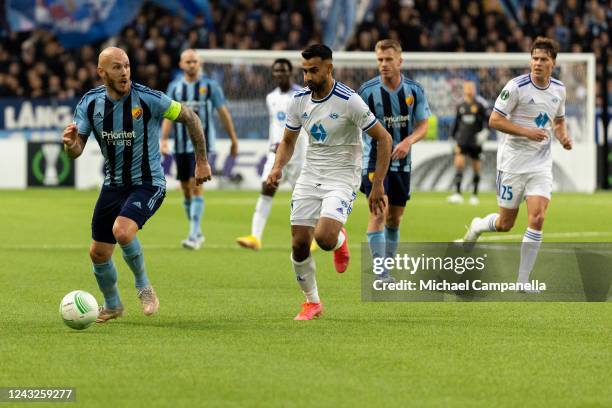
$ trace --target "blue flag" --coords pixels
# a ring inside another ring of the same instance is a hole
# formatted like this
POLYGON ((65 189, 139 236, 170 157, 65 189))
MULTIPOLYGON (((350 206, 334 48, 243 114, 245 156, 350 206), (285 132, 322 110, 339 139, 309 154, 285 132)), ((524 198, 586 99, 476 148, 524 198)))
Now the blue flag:
POLYGON ((168 9, 173 14, 179 14, 188 21, 191 22, 196 15, 200 14, 204 16, 208 24, 212 22, 212 13, 209 2, 208 0, 149 0, 153 3, 160 7, 168 9))
MULTIPOLYGON (((118 33, 135 18, 140 10, 144 0, 6 0, 5 6, 6 18, 12 32, 28 31, 38 28, 46 29, 54 33, 65 48, 76 48, 97 41, 106 39, 118 33)), ((199 14, 204 16, 207 30, 212 30, 214 26, 209 0, 150 0, 156 5, 166 9, 173 14, 178 14, 190 22, 199 14)))
POLYGON ((5 4, 7 20, 12 31, 26 31, 36 28, 47 29, 55 34, 65 48, 74 48, 113 36, 119 32, 136 17, 144 0, 24 0, 7 0, 5 4))

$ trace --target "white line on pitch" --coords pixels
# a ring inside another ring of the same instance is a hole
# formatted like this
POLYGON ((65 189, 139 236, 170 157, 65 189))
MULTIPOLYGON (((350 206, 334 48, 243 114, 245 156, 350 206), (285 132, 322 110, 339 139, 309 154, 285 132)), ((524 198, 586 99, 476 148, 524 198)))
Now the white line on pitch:
MULTIPOLYGON (((9 245, 0 245, 0 250, 80 250, 89 248, 89 244, 23 244, 9 245)), ((545 233, 543 238, 577 238, 600 237, 608 237, 612 236, 612 231, 607 232, 571 232, 545 233)), ((479 241, 488 242, 521 239, 524 235, 514 234, 501 234, 497 235, 489 235, 481 237, 479 241)), ((177 244, 143 244, 144 249, 157 250, 179 249, 182 247, 177 244)), ((203 249, 238 249, 243 250, 238 245, 230 244, 204 244, 203 249)), ((265 245, 264 249, 278 250, 289 249, 290 245, 265 245)), ((352 249, 359 249, 362 245, 348 245, 352 249)), ((406 242, 410 244, 415 242, 406 242)))
MULTIPOLYGON (((612 236, 612 231, 607 232, 574 232, 546 233, 545 231, 543 235, 544 239, 549 238, 576 238, 597 237, 612 236)), ((499 241, 515 239, 519 239, 523 237, 523 235, 515 234, 501 234, 497 235, 487 235, 480 238, 481 241, 499 241)))

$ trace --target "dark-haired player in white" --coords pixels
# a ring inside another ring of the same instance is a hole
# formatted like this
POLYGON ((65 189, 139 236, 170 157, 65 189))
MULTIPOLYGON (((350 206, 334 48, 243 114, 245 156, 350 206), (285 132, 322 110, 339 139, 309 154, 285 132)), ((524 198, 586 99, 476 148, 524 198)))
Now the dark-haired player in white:
POLYGON ((295 94, 288 108, 285 133, 276 153, 276 160, 267 180, 268 185, 276 186, 281 180, 283 169, 290 160, 301 129, 307 132, 309 141, 305 163, 292 194, 291 209, 292 241, 292 261, 297 280, 307 300, 294 320, 310 320, 321 315, 322 305, 319 298, 315 275, 316 265, 309 251, 313 236, 322 250, 334 252, 334 264, 337 272, 342 273, 348 268, 349 254, 344 226, 352 209, 352 204, 361 180, 362 154, 362 130, 377 141, 378 147, 376 170, 372 178, 372 190, 369 196, 369 206, 372 211, 383 212, 385 207, 383 180, 388 168, 391 152, 391 136, 378 121, 363 100, 352 90, 333 78, 332 50, 322 44, 313 44, 302 52, 302 68, 306 87, 295 94))
POLYGON ((562 82, 552 77, 552 72, 555 65, 558 47, 554 41, 548 38, 538 37, 531 46, 530 73, 515 78, 509 81, 503 89, 497 99, 489 121, 489 126, 501 132, 503 136, 498 148, 497 161, 497 198, 500 212, 490 214, 482 218, 474 218, 463 240, 465 249, 471 249, 478 238, 484 232, 507 232, 514 226, 522 200, 527 202, 528 227, 523 238, 517 283, 526 284, 535 263, 542 238, 543 223, 552 192, 552 159, 551 148, 554 136, 569 151, 572 147, 572 142, 567 133, 565 119, 565 109, 566 89, 562 82))

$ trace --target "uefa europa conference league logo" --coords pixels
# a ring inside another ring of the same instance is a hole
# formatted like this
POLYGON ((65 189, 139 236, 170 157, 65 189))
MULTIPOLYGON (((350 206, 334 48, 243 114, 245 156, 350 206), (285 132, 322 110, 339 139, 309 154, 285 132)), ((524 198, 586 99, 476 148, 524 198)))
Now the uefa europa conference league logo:
POLYGON ((74 175, 73 166, 67 155, 64 151, 61 143, 49 142, 50 143, 28 142, 28 186, 45 186, 49 187, 60 186, 74 186, 74 175))

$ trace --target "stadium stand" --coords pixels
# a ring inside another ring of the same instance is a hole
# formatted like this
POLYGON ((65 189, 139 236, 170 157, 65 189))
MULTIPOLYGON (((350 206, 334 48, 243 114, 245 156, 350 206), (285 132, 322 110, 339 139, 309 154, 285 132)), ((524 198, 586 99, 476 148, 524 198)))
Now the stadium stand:
MULTIPOLYGON (((600 57, 603 50, 610 46, 609 35, 612 13, 606 2, 573 0, 508 2, 487 2, 472 0, 451 0, 448 5, 438 0, 379 0, 369 2, 369 9, 357 16, 359 23, 351 30, 354 34, 346 41, 346 50, 372 51, 377 40, 388 37, 400 40, 405 51, 526 52, 534 36, 544 35, 557 39, 564 52, 593 52, 598 60, 597 81, 601 80, 604 66, 611 67, 612 63, 603 64, 600 57), (506 3, 517 4, 513 10, 499 6, 506 3)), ((180 52, 186 48, 256 49, 298 49, 323 38, 324 17, 317 13, 317 1, 290 2, 283 0, 220 0, 211 3, 214 23, 206 25, 201 15, 190 23, 150 3, 146 3, 134 21, 108 41, 127 49, 132 61, 134 80, 158 89, 165 89, 173 75, 180 52)), ((5 96, 72 98, 100 83, 96 73, 96 56, 103 42, 96 43, 72 50, 65 50, 53 35, 41 30, 19 33, 9 33, 5 30, 0 46, 0 98, 5 96)), ((597 105, 601 106, 599 86, 597 92, 597 105)))

